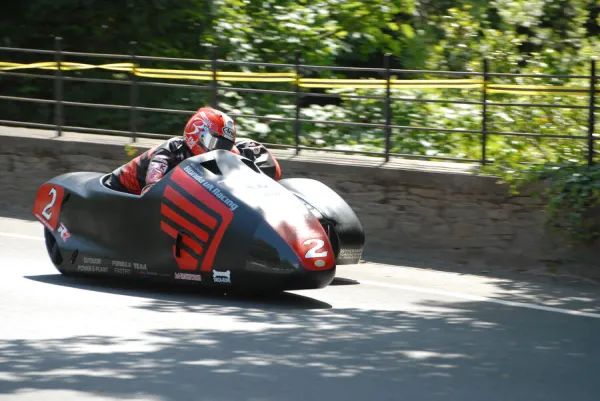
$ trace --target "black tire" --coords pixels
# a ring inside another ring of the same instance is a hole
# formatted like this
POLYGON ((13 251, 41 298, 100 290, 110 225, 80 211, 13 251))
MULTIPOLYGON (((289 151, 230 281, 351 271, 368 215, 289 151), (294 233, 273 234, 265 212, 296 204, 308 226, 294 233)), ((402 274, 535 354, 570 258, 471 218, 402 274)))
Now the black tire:
POLYGON ((52 262, 55 267, 61 274, 66 275, 70 274, 60 267, 60 266, 64 261, 58 245, 56 240, 51 232, 46 228, 44 228, 44 235, 46 247, 50 258, 52 262))

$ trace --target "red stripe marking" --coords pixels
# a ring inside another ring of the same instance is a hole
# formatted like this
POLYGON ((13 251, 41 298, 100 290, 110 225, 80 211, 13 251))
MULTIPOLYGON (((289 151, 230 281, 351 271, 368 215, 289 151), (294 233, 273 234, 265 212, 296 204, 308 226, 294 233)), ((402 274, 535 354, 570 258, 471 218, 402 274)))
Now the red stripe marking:
MULTIPOLYGON (((180 257, 177 257, 176 248, 175 244, 172 247, 174 257, 178 265, 181 270, 196 270, 198 260, 182 249, 180 249, 180 257)), ((173 238, 177 238, 177 231, 172 227, 166 223, 161 221, 161 230, 163 231, 173 238)), ((201 246, 187 236, 183 235, 183 242, 195 251, 197 250, 193 247, 199 247, 199 256, 203 250, 201 246)))
POLYGON ((196 206, 182 195, 171 187, 167 186, 164 193, 165 197, 197 219, 202 223, 209 227, 209 228, 214 229, 217 224, 217 220, 196 206))
POLYGON ((162 214, 189 231, 202 241, 206 242, 208 239, 208 233, 192 223, 185 219, 170 208, 166 204, 161 204, 161 210, 162 214))
POLYGON ((202 255, 204 248, 198 243, 188 236, 187 235, 183 235, 182 239, 183 243, 184 244, 190 248, 199 255, 202 255))
MULTIPOLYGON (((183 244, 184 244, 190 248, 199 255, 202 255, 204 249, 199 243, 195 241, 187 235, 183 234, 182 239, 183 244)), ((161 230, 168 234, 170 236, 175 239, 177 238, 177 230, 172 227, 163 221, 161 221, 161 230)))
POLYGON ((166 223, 162 221, 161 222, 161 230, 163 231, 173 238, 177 238, 177 231, 172 227, 166 223))
POLYGON ((181 168, 177 168, 171 175, 171 179, 183 188, 189 193, 194 196, 222 217, 222 223, 217 229, 209 246, 201 267, 201 271, 211 271, 215 256, 225 231, 229 225, 233 217, 233 212, 199 183, 184 172, 181 168))
POLYGON ((173 254, 180 269, 185 270, 193 270, 195 271, 197 266, 198 260, 182 249, 180 249, 180 256, 178 259, 176 256, 176 246, 172 246, 173 254))

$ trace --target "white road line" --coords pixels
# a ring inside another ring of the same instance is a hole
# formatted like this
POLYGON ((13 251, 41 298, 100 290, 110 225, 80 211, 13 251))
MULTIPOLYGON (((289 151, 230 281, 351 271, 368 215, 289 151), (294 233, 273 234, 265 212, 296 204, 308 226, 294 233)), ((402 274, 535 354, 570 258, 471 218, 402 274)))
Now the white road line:
POLYGON ((33 240, 44 241, 44 238, 39 236, 34 236, 21 234, 7 233, 0 232, 0 236, 8 237, 13 238, 26 239, 33 240))
POLYGON ((446 291, 406 285, 381 283, 373 281, 359 280, 358 281, 362 284, 387 288, 404 290, 423 293, 446 296, 456 298, 475 301, 494 303, 507 306, 526 308, 550 312, 595 318, 600 319, 600 314, 560 308, 552 307, 530 303, 518 302, 511 301, 487 297, 462 293, 446 291))

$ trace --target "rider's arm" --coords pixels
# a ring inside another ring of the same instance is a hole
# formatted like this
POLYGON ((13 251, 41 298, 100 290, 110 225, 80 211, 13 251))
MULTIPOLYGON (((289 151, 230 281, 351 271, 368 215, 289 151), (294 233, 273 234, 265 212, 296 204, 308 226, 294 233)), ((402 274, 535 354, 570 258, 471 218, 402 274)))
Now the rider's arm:
POLYGON ((170 160, 168 155, 162 154, 157 155, 153 156, 149 163, 149 164, 146 176, 146 184, 142 191, 142 195, 146 192, 155 184, 163 178, 165 174, 169 171, 170 167, 170 160))
POLYGON ((251 160, 266 174, 277 181, 281 178, 281 169, 278 162, 272 153, 262 144, 253 140, 243 139, 235 142, 234 153, 237 153, 251 160))

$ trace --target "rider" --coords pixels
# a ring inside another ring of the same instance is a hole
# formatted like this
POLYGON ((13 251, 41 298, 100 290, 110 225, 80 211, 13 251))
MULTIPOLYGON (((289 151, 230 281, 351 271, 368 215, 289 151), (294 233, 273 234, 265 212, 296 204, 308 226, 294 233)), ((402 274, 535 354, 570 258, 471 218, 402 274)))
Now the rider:
POLYGON ((161 179, 172 169, 185 159, 217 149, 229 150, 242 155, 257 163, 265 173, 278 181, 282 173, 276 160, 264 146, 255 141, 249 140, 243 140, 236 142, 236 124, 227 114, 210 107, 202 107, 188 120, 182 136, 175 137, 149 150, 112 172, 105 185, 112 189, 138 195, 143 194, 161 179))

